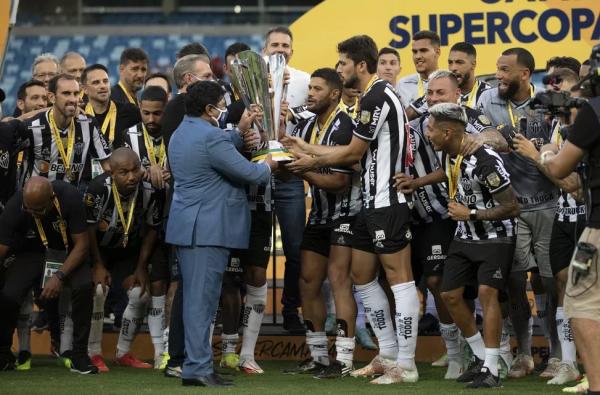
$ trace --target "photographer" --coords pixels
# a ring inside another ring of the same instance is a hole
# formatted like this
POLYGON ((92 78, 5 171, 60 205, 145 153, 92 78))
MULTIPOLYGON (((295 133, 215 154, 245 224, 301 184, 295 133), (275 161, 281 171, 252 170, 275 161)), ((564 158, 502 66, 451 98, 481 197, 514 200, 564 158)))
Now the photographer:
POLYGON ((542 150, 539 161, 554 178, 566 178, 584 158, 588 168, 584 175, 584 190, 587 196, 588 221, 576 247, 576 251, 570 265, 564 303, 565 316, 570 319, 576 342, 588 376, 589 384, 588 394, 600 394, 600 282, 598 282, 598 255, 597 250, 600 246, 600 96, 600 79, 597 72, 600 61, 600 46, 596 46, 592 51, 591 62, 591 74, 587 77, 593 98, 587 104, 583 104, 575 119, 567 141, 559 152, 555 154, 556 149, 549 147, 542 150))

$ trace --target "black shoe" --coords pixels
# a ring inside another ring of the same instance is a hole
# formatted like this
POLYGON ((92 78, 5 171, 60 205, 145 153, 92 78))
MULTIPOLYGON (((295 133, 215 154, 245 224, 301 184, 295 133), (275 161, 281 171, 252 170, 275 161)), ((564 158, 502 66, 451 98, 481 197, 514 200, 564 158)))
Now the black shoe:
POLYGON ((333 379, 345 377, 349 375, 352 370, 352 366, 348 366, 338 361, 333 361, 330 365, 325 367, 319 372, 312 377, 319 379, 333 379))
POLYGON ((497 388, 501 387, 500 380, 499 376, 493 376, 487 367, 484 367, 470 384, 467 385, 466 388, 476 389, 477 388, 497 388))
POLYGON ((75 373, 84 374, 98 374, 98 369, 91 361, 87 354, 79 355, 75 355, 71 354, 71 362, 70 371, 75 373))
POLYGON ((316 374, 320 373, 323 369, 327 367, 327 366, 318 362, 314 361, 311 356, 303 361, 296 367, 287 369, 283 369, 282 372, 286 374, 316 374))
POLYGON ((24 350, 22 351, 20 351, 17 358, 17 363, 18 365, 22 365, 26 363, 27 361, 31 359, 32 355, 31 352, 24 350))
POLYGON ((475 356, 473 362, 472 360, 468 368, 462 375, 458 377, 456 381, 460 383, 465 383, 472 382, 481 372, 483 365, 483 361, 475 356))
POLYGON ((214 373, 206 376, 201 376, 197 378, 190 379, 182 378, 182 386, 193 386, 212 387, 235 386, 232 382, 224 380, 218 375, 214 373))
POLYGON ((291 314, 289 315, 284 315, 283 320, 283 329, 293 334, 298 334, 302 335, 306 333, 306 329, 304 325, 297 314, 291 314))
POLYGON ((12 352, 7 352, 5 353, 0 353, 0 371, 4 371, 13 370, 15 369, 15 365, 16 359, 12 352))

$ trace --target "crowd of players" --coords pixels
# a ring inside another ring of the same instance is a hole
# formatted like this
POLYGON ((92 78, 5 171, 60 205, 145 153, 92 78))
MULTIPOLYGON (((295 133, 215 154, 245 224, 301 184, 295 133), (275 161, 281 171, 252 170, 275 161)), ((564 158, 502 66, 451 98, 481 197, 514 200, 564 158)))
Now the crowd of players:
MULTIPOLYGON (((401 69, 399 54, 391 48, 378 49, 370 36, 356 36, 338 44, 339 63, 308 74, 288 66, 284 143, 297 159, 279 167, 270 186, 246 186, 252 219, 249 249, 234 252, 224 278, 220 303, 223 351, 221 367, 263 373, 253 356, 267 300, 266 269, 271 248, 273 210, 280 224, 285 255, 284 329, 305 333, 311 357, 286 373, 307 373, 320 378, 378 376, 371 382, 381 384, 418 381, 415 353, 421 304, 418 294, 426 289, 432 294, 448 356, 439 362, 447 366, 446 379, 455 379, 471 388, 498 387, 502 377, 520 378, 535 372, 531 349, 533 320, 526 290, 530 280, 551 353, 540 374, 551 384, 564 384, 580 379, 573 333, 563 307, 567 268, 586 217, 577 173, 561 180, 553 178, 539 162, 539 149, 546 144, 562 145, 569 117, 551 117, 528 106, 535 92, 531 79, 536 61, 525 48, 510 48, 498 56, 495 88, 475 78, 477 50, 469 43, 454 44, 447 55, 448 70, 439 69, 441 41, 435 32, 423 31, 413 35, 412 50, 415 73, 397 80, 401 69), (378 355, 365 367, 353 370, 355 339, 368 348, 378 348, 378 355), (336 318, 336 359, 330 357, 325 326, 333 310, 336 318), (312 204, 306 221, 304 181, 309 185, 312 204), (474 315, 476 303, 483 312, 483 335, 479 331, 474 315), (517 341, 517 355, 513 356, 509 341, 511 328, 517 341), (366 333, 365 317, 377 339, 377 347, 366 333), (243 329, 241 352, 237 354, 240 325, 243 329), (322 292, 326 279, 332 291, 322 292), (327 309, 328 294, 334 308, 327 309)), ((32 66, 32 78, 19 88, 15 113, 0 124, 0 254, 0 370, 30 369, 29 322, 34 301, 49 321, 53 351, 73 371, 84 373, 108 372, 101 347, 105 307, 115 314, 120 330, 114 364, 133 367, 163 369, 166 376, 179 377, 184 356, 182 305, 201 301, 183 301, 174 251, 163 241, 173 186, 167 156, 169 140, 186 114, 184 96, 200 81, 216 81, 223 89, 222 98, 212 105, 214 124, 224 129, 252 130, 251 118, 236 90, 225 80, 215 80, 210 57, 203 45, 193 43, 180 50, 171 75, 148 73, 149 60, 142 48, 128 48, 121 55, 117 85, 109 86, 110 71, 102 64, 87 65, 82 55, 70 51, 59 61, 53 54, 38 55, 32 66), (146 317, 155 353, 154 365, 139 360, 129 352, 135 334, 146 317), (18 335, 17 358, 11 351, 15 327, 18 335), (172 80, 179 92, 170 92, 172 80)), ((547 61, 547 89, 577 95, 586 67, 573 58, 557 57, 547 61)), ((288 62, 293 54, 291 31, 279 26, 265 36, 264 54, 282 53, 288 62)), ((230 61, 249 46, 237 42, 226 50, 223 71, 230 78, 230 61)), ((244 131, 245 151, 255 148, 256 140, 244 131)))

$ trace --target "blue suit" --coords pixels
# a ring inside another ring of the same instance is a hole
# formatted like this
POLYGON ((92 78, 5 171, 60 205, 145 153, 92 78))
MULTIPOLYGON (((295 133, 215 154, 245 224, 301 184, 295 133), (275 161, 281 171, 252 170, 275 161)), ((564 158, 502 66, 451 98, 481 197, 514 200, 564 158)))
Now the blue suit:
POLYGON ((210 346, 210 326, 217 308, 223 276, 231 249, 244 249, 248 247, 250 228, 250 213, 244 184, 265 184, 270 182, 271 171, 267 163, 252 164, 237 151, 242 145, 242 139, 236 131, 228 133, 212 125, 203 119, 186 116, 171 138, 168 150, 168 156, 175 185, 166 234, 166 241, 176 246, 183 286, 183 314, 186 354, 182 378, 195 378, 213 373, 212 350, 210 346))

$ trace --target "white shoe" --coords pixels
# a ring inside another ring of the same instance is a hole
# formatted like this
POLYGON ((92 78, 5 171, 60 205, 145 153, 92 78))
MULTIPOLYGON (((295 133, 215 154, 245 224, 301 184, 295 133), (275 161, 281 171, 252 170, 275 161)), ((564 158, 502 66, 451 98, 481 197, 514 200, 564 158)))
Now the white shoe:
POLYGON ((545 378, 553 378, 557 374, 559 366, 561 365, 561 360, 558 358, 553 357, 548 360, 547 365, 545 369, 540 375, 540 377, 545 378))
POLYGON ((588 376, 584 376, 582 380, 574 386, 570 387, 566 387, 562 389, 562 392, 569 393, 585 393, 589 388, 589 383, 587 377, 588 376))
POLYGON ((395 361, 381 357, 382 356, 377 355, 370 363, 362 368, 355 370, 350 373, 350 376, 355 377, 372 377, 378 375, 382 375, 386 372, 386 367, 390 368, 395 366, 395 361))
POLYGON ((462 375, 464 371, 462 363, 462 361, 450 360, 448 362, 448 367, 444 379, 449 380, 453 380, 457 379, 460 375, 462 375))
POLYGON ((245 373, 248 374, 263 374, 264 372, 262 368, 257 364, 253 357, 241 356, 240 355, 239 369, 245 373))
POLYGON ((449 355, 445 354, 440 357, 440 358, 433 362, 432 362, 431 366, 436 367, 445 367, 449 366, 448 356, 449 355))
POLYGON ((498 367, 499 375, 500 379, 505 380, 508 375, 508 373, 512 366, 513 360, 513 356, 509 349, 505 351, 501 349, 499 358, 498 363, 498 367))
POLYGON ((388 367, 383 375, 375 379, 370 382, 372 384, 383 384, 406 383, 414 383, 418 381, 419 375, 416 367, 413 369, 404 369, 396 365, 391 367, 388 367))
POLYGON ((575 381, 580 377, 580 373, 576 366, 570 363, 560 363, 556 370, 555 375, 551 380, 547 381, 547 384, 556 385, 562 385, 570 382, 575 381))
POLYGON ((158 356, 155 356, 154 363, 154 364, 153 368, 158 370, 163 368, 162 367, 163 358, 162 354, 158 356))
POLYGON ((513 378, 521 378, 532 373, 534 369, 534 362, 532 356, 527 355, 523 354, 519 354, 515 359, 508 373, 508 377, 513 378))

